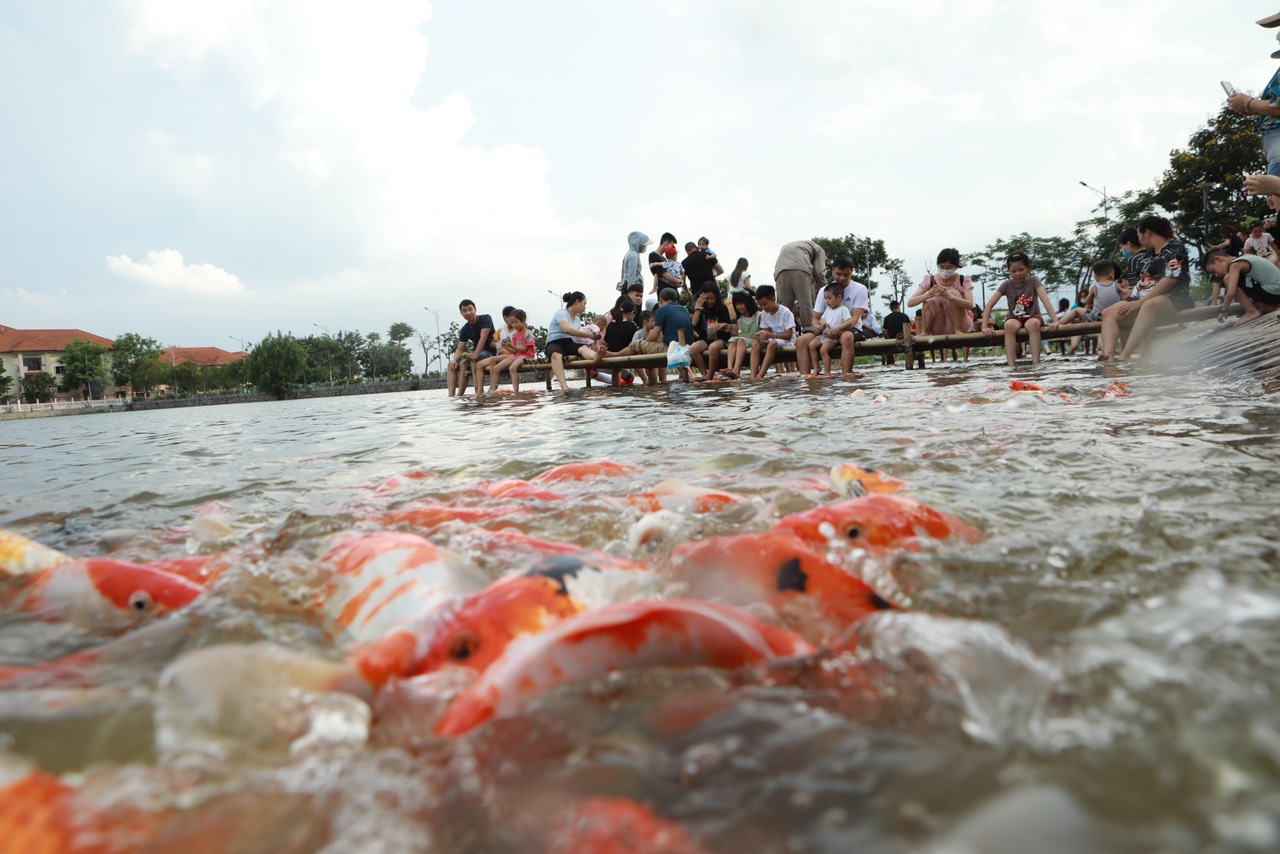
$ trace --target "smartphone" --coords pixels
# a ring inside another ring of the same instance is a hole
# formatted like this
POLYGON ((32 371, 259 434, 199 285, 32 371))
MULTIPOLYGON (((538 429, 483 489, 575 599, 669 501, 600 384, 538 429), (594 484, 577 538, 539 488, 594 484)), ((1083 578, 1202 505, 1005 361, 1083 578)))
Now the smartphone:
POLYGON ((1227 81, 1223 80, 1220 84, 1227 95, 1227 96, 1231 96, 1237 94, 1237 90, 1227 81))

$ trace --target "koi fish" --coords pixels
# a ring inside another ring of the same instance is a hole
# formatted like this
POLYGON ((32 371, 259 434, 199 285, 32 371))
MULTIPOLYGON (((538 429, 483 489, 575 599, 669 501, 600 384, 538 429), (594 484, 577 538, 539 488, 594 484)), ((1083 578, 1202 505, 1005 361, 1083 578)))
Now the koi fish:
POLYGON ((1125 398, 1130 396, 1125 383, 1119 381, 1115 381, 1108 385, 1104 390, 1102 394, 1103 399, 1108 399, 1125 398))
POLYGON ((357 644, 373 641, 436 609, 455 597, 480 589, 480 579, 458 560, 418 535, 402 532, 383 531, 339 536, 323 559, 334 571, 317 598, 317 606, 325 614, 332 632, 344 635, 357 644))
POLYGON ((566 498, 563 494, 539 486, 531 482, 515 479, 490 482, 481 482, 476 484, 476 488, 483 492, 488 496, 496 499, 554 501, 566 498))
POLYGON ((374 495, 380 497, 390 495, 398 492, 416 481, 422 481, 434 477, 430 473, 419 471, 411 471, 391 476, 373 489, 374 495))
POLYGON ((64 852, 83 852, 87 854, 116 854, 135 850, 149 838, 154 828, 154 818, 135 808, 101 809, 80 802, 80 792, 57 777, 36 769, 20 770, 16 767, 0 767, 0 845, 6 851, 25 854, 60 854, 64 852))
POLYGON ((68 561, 26 576, 29 582, 7 595, 3 604, 15 611, 46 621, 72 624, 82 628, 111 632, 127 629, 146 620, 181 610, 189 605, 204 592, 204 588, 182 577, 145 566, 112 559, 81 559, 68 561))
POLYGON ((352 660, 365 682, 377 690, 391 678, 412 678, 453 665, 481 673, 519 636, 538 633, 559 621, 588 609, 653 593, 659 578, 638 564, 601 552, 583 550, 571 555, 559 554, 542 559, 521 575, 500 579, 482 590, 458 600, 417 621, 413 626, 394 632, 357 651, 352 660))
POLYGON ((7 530, 0 528, 0 578, 27 574, 51 568, 61 563, 71 560, 69 556, 39 543, 7 530))
POLYGON ((890 476, 878 470, 847 463, 833 465, 830 474, 831 485, 836 493, 848 497, 853 483, 859 483, 863 494, 876 493, 892 493, 900 491, 906 486, 905 482, 890 476))
POLYGON ((1017 380, 1012 380, 1009 386, 1012 391, 1028 391, 1043 392, 1047 390, 1044 386, 1034 383, 1017 380))
POLYGON ((493 718, 513 714, 544 692, 560 684, 598 678, 610 672, 656 666, 736 669, 776 658, 812 654, 813 646, 795 634, 766 624, 740 609, 703 601, 670 599, 618 604, 572 616, 537 634, 519 638, 451 705, 435 729, 439 736, 460 736, 493 718))
POLYGON ((534 477, 534 481, 546 483, 553 482, 594 480, 598 478, 630 476, 640 474, 641 470, 635 467, 608 461, 570 463, 556 466, 534 477))
POLYGON ((882 393, 876 396, 873 400, 873 404, 880 404, 887 403, 890 398, 887 394, 882 393))
POLYGON ((745 499, 739 496, 716 490, 698 487, 674 480, 667 480, 658 484, 649 491, 629 498, 628 503, 646 512, 655 512, 661 510, 669 510, 679 513, 703 514, 719 511, 730 505, 742 503, 745 499))
POLYGON ((633 852, 663 852, 667 854, 703 854, 704 850, 695 845, 680 826, 658 816, 634 801, 617 798, 593 797, 572 806, 560 816, 548 839, 547 854, 629 854, 633 852))
POLYGON ((99 687, 132 673, 145 672, 148 679, 166 663, 190 637, 191 626, 189 618, 179 615, 172 619, 155 622, 95 647, 29 666, 0 666, 0 692, 87 688, 99 687))
POLYGON ((698 598, 712 596, 740 606, 758 602, 766 603, 803 634, 817 632, 819 642, 825 641, 867 615, 893 607, 863 581, 831 563, 819 552, 792 534, 772 533, 717 537, 677 547, 672 554, 672 565, 690 585, 689 595, 698 598), (826 625, 817 630, 812 624, 815 612, 826 625))
POLYGON ((816 548, 824 548, 835 540, 875 553, 881 553, 896 549, 918 550, 922 539, 944 540, 956 538, 968 543, 976 543, 982 538, 978 532, 961 521, 908 498, 895 495, 870 495, 816 508, 781 519, 776 530, 793 534, 816 548))
POLYGON ((458 522, 476 524, 492 520, 527 515, 528 511, 519 507, 470 507, 453 505, 431 500, 421 500, 384 513, 380 520, 389 525, 405 524, 422 529, 432 529, 451 522, 458 522))

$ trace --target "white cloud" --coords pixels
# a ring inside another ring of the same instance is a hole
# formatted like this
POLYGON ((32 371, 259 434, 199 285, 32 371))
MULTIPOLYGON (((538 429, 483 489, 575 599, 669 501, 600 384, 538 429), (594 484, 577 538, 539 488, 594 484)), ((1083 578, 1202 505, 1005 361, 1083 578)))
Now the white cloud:
POLYGON ((134 261, 128 255, 110 256, 106 259, 107 269, 116 276, 155 288, 201 296, 220 297, 236 297, 246 294, 246 288, 237 276, 210 264, 185 264, 181 253, 172 249, 148 252, 143 261, 134 261))

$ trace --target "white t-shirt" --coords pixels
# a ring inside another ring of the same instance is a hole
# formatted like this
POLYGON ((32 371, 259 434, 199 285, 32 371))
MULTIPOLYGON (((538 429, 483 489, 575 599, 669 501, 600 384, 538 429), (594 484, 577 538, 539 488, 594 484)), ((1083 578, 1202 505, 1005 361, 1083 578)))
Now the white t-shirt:
MULTIPOLYGON (((867 326, 866 317, 869 313, 869 292, 865 286, 855 281, 851 281, 845 288, 842 305, 850 311, 848 317, 852 317, 852 313, 855 308, 863 309, 863 316, 858 324, 858 328, 863 328, 867 326)), ((827 309, 824 290, 820 290, 817 297, 813 310, 815 314, 823 315, 827 309)))
MULTIPOLYGON (((759 313, 759 329, 780 335, 789 332, 794 333, 795 325, 794 315, 788 307, 778 303, 775 313, 769 313, 762 310, 759 313)), ((789 339, 776 339, 778 340, 790 340, 789 339)))
POLYGON ((851 317, 851 313, 848 307, 842 304, 834 308, 826 307, 822 314, 822 319, 825 325, 822 333, 823 337, 830 338, 836 338, 831 333, 834 328, 848 321, 851 317))
POLYGON ((1265 231, 1260 237, 1255 239, 1252 236, 1245 240, 1244 247, 1246 251, 1252 250, 1252 253, 1261 256, 1265 256, 1273 253, 1275 241, 1273 237, 1265 231))

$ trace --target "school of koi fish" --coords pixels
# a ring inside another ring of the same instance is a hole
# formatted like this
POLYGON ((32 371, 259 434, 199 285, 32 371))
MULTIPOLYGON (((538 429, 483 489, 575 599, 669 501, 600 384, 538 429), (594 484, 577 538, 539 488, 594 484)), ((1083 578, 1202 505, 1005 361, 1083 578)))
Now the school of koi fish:
MULTIPOLYGON (((794 483, 815 506, 783 516, 759 499, 667 480, 612 498, 600 497, 600 483, 644 483, 643 470, 607 461, 558 465, 529 480, 478 482, 448 496, 435 492, 429 472, 405 472, 374 486, 348 521, 295 519, 228 548, 135 561, 111 557, 73 557, 0 529, 0 600, 7 614, 35 626, 57 626, 76 650, 55 658, 0 667, 0 692, 57 715, 92 714, 110 698, 155 689, 156 718, 177 723, 157 735, 172 753, 197 720, 203 733, 296 753, 334 736, 324 733, 326 696, 365 710, 358 740, 437 757, 479 729, 522 718, 565 685, 604 684, 629 671, 697 669, 719 673, 731 685, 767 685, 799 678, 837 694, 862 690, 856 672, 857 627, 864 618, 900 607, 859 578, 859 565, 942 544, 974 544, 982 535, 968 524, 902 495, 905 483, 850 463, 794 483), (308 581, 290 589, 288 606, 324 638, 330 655, 262 643, 227 643, 183 649, 184 623, 245 574, 308 581), (544 539, 528 531, 541 515, 590 514, 601 504, 633 508, 638 516, 621 541, 598 550, 544 539), (744 533, 696 538, 699 519, 731 519, 744 533)), ((177 798, 113 804, 111 780, 62 777, 7 756, 0 779, 0 849, 16 851, 134 851, 192 845, 197 831, 207 851, 244 841, 227 795, 191 805, 177 798)), ((519 833, 553 851, 702 850, 677 823, 626 797, 575 798, 553 814, 522 817, 519 833)), ((195 520, 184 542, 219 539, 230 530, 210 505, 195 520)), ((720 694, 704 709, 665 716, 660 723, 668 740, 712 713, 726 698, 720 694)), ((116 776, 173 778, 184 764, 175 758, 168 766, 125 766, 116 776)))

